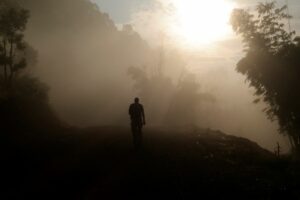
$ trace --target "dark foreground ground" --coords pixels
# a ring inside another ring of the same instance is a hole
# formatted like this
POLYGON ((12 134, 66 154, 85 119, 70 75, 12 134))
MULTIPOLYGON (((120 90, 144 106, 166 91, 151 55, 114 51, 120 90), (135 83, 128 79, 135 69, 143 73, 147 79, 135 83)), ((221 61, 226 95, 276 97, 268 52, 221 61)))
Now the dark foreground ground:
POLYGON ((13 141, 4 141, 2 153, 2 194, 0 199, 82 199, 86 200, 103 199, 217 199, 300 199, 299 181, 300 173, 297 163, 285 158, 278 159, 271 153, 261 148, 254 143, 246 139, 229 136, 217 131, 205 130, 173 131, 169 130, 145 129, 144 134, 144 147, 140 152, 135 152, 132 147, 131 134, 127 128, 106 127, 81 130, 75 129, 66 130, 58 137, 42 137, 37 140, 19 136, 13 141))

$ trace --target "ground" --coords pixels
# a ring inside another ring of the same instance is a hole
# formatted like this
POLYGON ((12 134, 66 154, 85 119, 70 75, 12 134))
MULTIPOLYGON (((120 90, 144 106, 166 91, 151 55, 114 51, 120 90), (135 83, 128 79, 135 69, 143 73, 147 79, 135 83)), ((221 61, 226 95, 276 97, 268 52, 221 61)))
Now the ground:
POLYGON ((298 189, 300 173, 296 163, 292 163, 288 158, 278 158, 272 153, 260 147, 255 143, 245 139, 227 135, 219 131, 204 129, 192 128, 184 130, 176 130, 157 128, 145 128, 144 133, 144 146, 140 151, 135 151, 132 145, 132 140, 129 127, 100 127, 86 129, 68 128, 54 136, 43 136, 36 140, 30 140, 26 137, 7 144, 3 157, 4 161, 3 179, 5 183, 3 196, 7 199, 84 199, 88 200, 103 199, 137 198, 142 199, 192 199, 202 197, 224 199, 229 197, 233 199, 255 199, 300 198, 300 193, 298 189))

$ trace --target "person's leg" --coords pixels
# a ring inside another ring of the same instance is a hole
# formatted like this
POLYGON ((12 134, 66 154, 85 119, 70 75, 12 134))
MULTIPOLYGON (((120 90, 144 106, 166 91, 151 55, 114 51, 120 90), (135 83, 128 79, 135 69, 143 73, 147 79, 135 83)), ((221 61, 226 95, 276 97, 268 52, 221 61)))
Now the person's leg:
POLYGON ((140 123, 138 123, 137 128, 137 137, 138 147, 141 148, 142 146, 142 136, 143 138, 142 129, 142 124, 140 123))
POLYGON ((133 135, 135 131, 135 125, 133 119, 131 122, 131 131, 133 135))
POLYGON ((131 127, 133 139, 133 143, 134 149, 136 149, 137 151, 138 147, 138 134, 137 123, 134 121, 131 122, 131 127))

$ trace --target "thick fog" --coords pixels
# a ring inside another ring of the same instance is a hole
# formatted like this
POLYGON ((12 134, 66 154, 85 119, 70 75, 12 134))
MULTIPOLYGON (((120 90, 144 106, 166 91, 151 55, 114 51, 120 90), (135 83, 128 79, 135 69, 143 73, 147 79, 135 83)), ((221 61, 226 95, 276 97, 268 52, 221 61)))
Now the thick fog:
MULTIPOLYGON (((100 8, 87 0, 18 0, 25 8, 29 9, 31 14, 26 33, 26 40, 38 53, 37 65, 30 68, 32 74, 38 77, 49 86, 50 104, 61 119, 70 125, 83 127, 109 125, 123 126, 129 124, 128 107, 134 97, 139 96, 145 108, 148 126, 186 127, 197 126, 204 128, 218 129, 226 133, 248 138, 271 150, 275 147, 277 140, 283 146, 283 150, 288 151, 287 141, 278 133, 276 121, 272 124, 261 110, 266 106, 262 104, 252 104, 255 99, 253 89, 249 88, 244 77, 235 71, 235 65, 242 54, 240 40, 226 41, 217 45, 217 53, 213 54, 206 51, 199 51, 192 53, 168 44, 168 38, 157 33, 150 38, 148 29, 143 31, 142 21, 132 19, 133 25, 118 26, 110 19, 109 14, 102 12, 100 8)), ((132 16, 144 17, 142 12, 132 16)))

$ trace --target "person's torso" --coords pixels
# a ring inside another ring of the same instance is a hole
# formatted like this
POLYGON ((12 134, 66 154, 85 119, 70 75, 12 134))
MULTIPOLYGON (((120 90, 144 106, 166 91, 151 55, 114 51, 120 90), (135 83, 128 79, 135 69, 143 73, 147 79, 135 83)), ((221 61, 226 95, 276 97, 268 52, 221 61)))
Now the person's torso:
POLYGON ((140 118, 142 117, 143 107, 141 104, 133 103, 135 104, 131 104, 130 109, 130 114, 131 118, 140 118))

